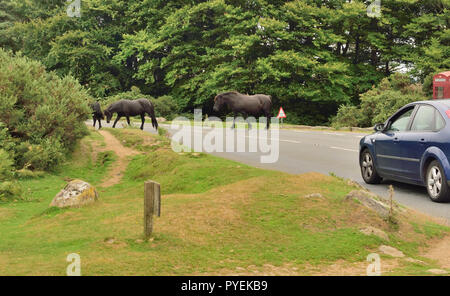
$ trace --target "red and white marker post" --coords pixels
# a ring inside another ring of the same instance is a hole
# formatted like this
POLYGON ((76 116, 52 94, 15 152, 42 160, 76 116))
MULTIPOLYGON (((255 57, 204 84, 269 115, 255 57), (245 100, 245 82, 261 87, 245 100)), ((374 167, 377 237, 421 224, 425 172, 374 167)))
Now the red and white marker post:
POLYGON ((286 118, 286 115, 282 107, 281 106, 278 114, 277 117, 279 119, 281 119, 281 128, 283 124, 283 118, 286 118))

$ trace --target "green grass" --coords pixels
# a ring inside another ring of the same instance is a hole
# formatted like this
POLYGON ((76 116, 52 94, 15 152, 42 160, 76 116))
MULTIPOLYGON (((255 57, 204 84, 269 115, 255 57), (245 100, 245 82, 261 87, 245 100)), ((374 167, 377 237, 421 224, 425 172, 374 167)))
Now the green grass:
MULTIPOLYGON (((35 179, 27 178, 19 181, 29 196, 27 201, 0 204, 0 275, 64 275, 67 266, 66 255, 77 252, 82 257, 82 275, 175 275, 198 274, 229 274, 252 265, 262 272, 268 263, 276 268, 288 265, 297 268, 299 274, 311 274, 311 266, 322 269, 339 260, 349 263, 364 262, 367 255, 375 251, 382 244, 391 244, 409 256, 421 258, 419 250, 429 241, 450 233, 448 228, 408 215, 400 216, 400 230, 392 230, 386 222, 357 203, 345 201, 345 194, 355 189, 340 179, 315 173, 295 176, 284 173, 258 169, 239 163, 200 153, 174 153, 169 147, 167 138, 128 128, 109 130, 125 145, 143 153, 132 158, 121 182, 109 188, 99 188, 99 203, 81 208, 61 209, 49 206, 53 197, 66 183, 67 179, 80 178, 98 186, 104 179, 116 159, 113 152, 98 152, 95 147, 104 147, 102 136, 95 131, 81 142, 70 160, 56 172, 35 179), (143 230, 143 182, 150 179, 161 183, 162 195, 162 216, 154 221, 155 226, 152 242, 141 242, 143 230), (358 229, 369 224, 387 231, 392 241, 386 242, 375 236, 365 236, 358 229), (320 193, 324 198, 305 198, 310 193, 320 193)), ((394 274, 426 274, 427 267, 403 263, 394 274)), ((427 262, 427 266, 434 266, 432 262, 427 262)))
POLYGON ((185 155, 179 155, 175 154, 170 151, 161 151, 157 153, 137 156, 128 167, 126 177, 126 181, 132 183, 136 182, 141 183, 146 180, 151 179, 161 183, 164 194, 179 193, 201 193, 220 185, 225 185, 258 176, 267 175, 275 175, 270 171, 256 170, 248 166, 234 162, 219 158, 214 158, 202 153, 197 154, 189 153, 185 155))

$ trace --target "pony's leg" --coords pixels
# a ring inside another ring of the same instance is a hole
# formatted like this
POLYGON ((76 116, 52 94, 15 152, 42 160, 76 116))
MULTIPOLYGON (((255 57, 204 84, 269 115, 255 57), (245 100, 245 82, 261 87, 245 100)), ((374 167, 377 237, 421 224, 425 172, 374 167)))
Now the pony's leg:
POLYGON ((270 126, 270 122, 271 118, 270 115, 268 115, 266 116, 267 120, 266 129, 268 130, 270 126))
POLYGON ((145 114, 141 114, 141 119, 142 123, 140 129, 143 130, 145 119, 145 114))
POLYGON ((235 124, 236 118, 238 115, 237 113, 234 113, 233 124, 232 123, 231 129, 234 129, 235 128, 235 124))
POLYGON ((119 120, 120 120, 121 116, 122 115, 118 115, 112 127, 115 128, 116 125, 119 120))
POLYGON ((103 128, 102 127, 101 123, 101 119, 98 119, 99 125, 99 129, 103 128))
POLYGON ((96 118, 97 117, 93 116, 93 126, 95 129, 96 122, 96 118))
POLYGON ((126 116, 127 122, 130 127, 131 125, 129 116, 126 116))

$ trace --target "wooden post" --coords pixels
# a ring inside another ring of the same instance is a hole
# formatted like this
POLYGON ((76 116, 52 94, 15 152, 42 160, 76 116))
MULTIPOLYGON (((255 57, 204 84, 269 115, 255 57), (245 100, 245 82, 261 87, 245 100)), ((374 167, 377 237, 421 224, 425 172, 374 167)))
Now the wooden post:
POLYGON ((144 185, 144 233, 145 239, 150 238, 153 228, 153 215, 160 216, 160 184, 153 181, 146 181, 144 185))

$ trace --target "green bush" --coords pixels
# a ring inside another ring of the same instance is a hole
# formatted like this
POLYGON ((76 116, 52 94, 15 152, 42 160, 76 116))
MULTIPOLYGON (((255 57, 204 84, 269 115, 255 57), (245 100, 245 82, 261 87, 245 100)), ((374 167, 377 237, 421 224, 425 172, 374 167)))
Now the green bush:
POLYGON ((373 88, 360 96, 361 100, 360 106, 341 105, 336 115, 332 120, 333 127, 346 127, 350 126, 361 127, 367 127, 375 125, 377 123, 382 123, 400 108, 408 103, 427 99, 422 90, 422 85, 411 84, 409 77, 404 74, 396 73, 388 77, 383 79, 377 87, 373 88))
POLYGON ((84 123, 91 112, 87 102, 91 99, 86 90, 82 88, 76 80, 71 77, 60 78, 54 73, 48 73, 42 64, 19 55, 15 55, 0 49, 0 117, 0 148, 8 152, 14 160, 15 169, 45 170, 52 169, 62 161, 67 153, 73 149, 78 139, 87 134, 87 129, 84 123))
POLYGON ((176 103, 174 99, 170 96, 162 96, 157 99, 153 100, 155 107, 155 112, 157 117, 162 117, 168 120, 171 120, 178 116, 178 108, 176 103))
POLYGON ((6 200, 10 199, 14 197, 20 197, 21 193, 21 189, 17 182, 13 180, 14 172, 13 160, 11 157, 4 149, 0 149, 0 200, 6 200))
POLYGON ((12 178, 13 176, 13 161, 11 157, 5 150, 1 149, 0 150, 0 181, 8 180, 12 178))

